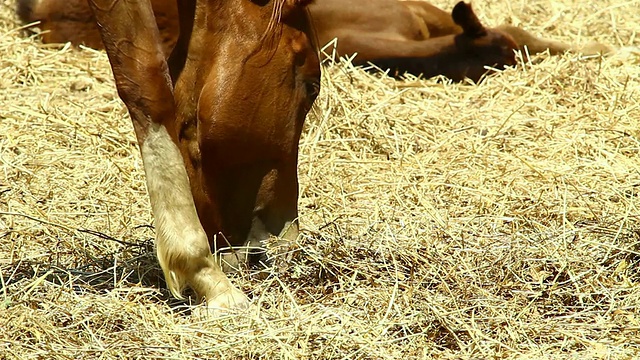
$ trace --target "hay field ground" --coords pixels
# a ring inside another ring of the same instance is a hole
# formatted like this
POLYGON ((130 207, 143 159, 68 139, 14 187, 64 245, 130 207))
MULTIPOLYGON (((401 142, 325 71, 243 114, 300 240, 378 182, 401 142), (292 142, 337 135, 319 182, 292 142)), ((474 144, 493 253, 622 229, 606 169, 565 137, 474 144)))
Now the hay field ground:
MULTIPOLYGON (((233 279, 256 304, 250 312, 215 320, 190 313, 189 303, 170 298, 152 254, 153 220, 149 207, 139 153, 125 109, 117 97, 104 52, 42 45, 36 38, 22 38, 12 11, 14 1, 3 0, 0 6, 0 359, 200 359, 204 358, 313 359, 632 359, 640 357, 640 139, 640 54, 637 49, 640 26, 640 1, 590 1, 562 0, 474 1, 474 7, 486 24, 514 23, 537 33, 578 44, 599 41, 624 49, 609 57, 545 56, 488 78, 482 85, 446 84, 433 80, 394 81, 341 64, 324 71, 321 96, 307 122, 300 148, 300 216, 304 234, 263 281, 244 274, 233 279)), ((436 4, 450 8, 454 1, 437 0, 436 4)))

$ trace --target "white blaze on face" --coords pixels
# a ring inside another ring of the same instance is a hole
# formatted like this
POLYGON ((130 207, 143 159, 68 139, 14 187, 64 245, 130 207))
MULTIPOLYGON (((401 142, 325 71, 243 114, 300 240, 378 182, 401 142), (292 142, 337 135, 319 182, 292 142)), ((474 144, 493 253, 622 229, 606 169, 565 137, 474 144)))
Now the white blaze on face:
POLYGON ((248 300, 240 291, 234 288, 215 261, 210 251, 207 237, 202 227, 197 214, 190 187, 188 176, 179 149, 173 142, 164 126, 152 123, 148 129, 147 137, 141 147, 142 156, 151 204, 156 223, 156 244, 158 260, 164 272, 168 287, 174 296, 181 298, 181 291, 185 285, 189 285, 202 297, 206 297, 209 306, 227 308, 245 305, 248 300))

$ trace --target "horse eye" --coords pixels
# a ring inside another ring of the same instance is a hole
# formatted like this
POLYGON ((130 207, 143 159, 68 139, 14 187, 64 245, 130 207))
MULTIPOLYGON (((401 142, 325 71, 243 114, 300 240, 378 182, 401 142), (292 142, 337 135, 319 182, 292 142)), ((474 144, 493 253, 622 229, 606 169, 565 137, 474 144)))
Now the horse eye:
POLYGON ((319 94, 320 90, 320 82, 316 80, 313 80, 309 81, 305 81, 305 86, 308 97, 314 101, 319 94))

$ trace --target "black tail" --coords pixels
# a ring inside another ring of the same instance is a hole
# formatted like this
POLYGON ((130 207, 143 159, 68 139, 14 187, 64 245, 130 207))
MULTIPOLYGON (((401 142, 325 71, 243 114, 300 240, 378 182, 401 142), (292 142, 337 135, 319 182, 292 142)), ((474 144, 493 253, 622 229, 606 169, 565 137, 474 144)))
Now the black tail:
POLYGON ((34 13, 35 9, 34 8, 37 4, 38 0, 18 0, 17 3, 16 12, 20 20, 24 23, 30 23, 39 20, 35 18, 34 13))

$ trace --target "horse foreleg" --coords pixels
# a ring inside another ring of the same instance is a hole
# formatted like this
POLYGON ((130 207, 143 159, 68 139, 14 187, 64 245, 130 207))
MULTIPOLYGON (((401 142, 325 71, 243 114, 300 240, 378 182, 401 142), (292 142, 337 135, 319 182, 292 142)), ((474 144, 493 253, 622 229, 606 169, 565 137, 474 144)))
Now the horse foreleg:
POLYGON ((158 29, 149 0, 90 0, 113 71, 118 92, 129 111, 141 151, 151 205, 156 221, 156 245, 159 262, 164 272, 168 287, 175 297, 181 297, 181 291, 185 285, 192 287, 200 297, 206 297, 209 308, 229 308, 247 305, 248 301, 244 294, 232 285, 211 254, 207 237, 198 218, 185 166, 179 150, 171 138, 168 129, 175 125, 176 114, 169 71, 164 55, 158 29))

